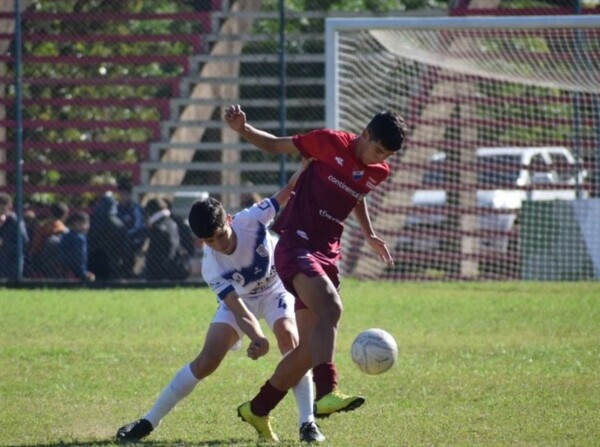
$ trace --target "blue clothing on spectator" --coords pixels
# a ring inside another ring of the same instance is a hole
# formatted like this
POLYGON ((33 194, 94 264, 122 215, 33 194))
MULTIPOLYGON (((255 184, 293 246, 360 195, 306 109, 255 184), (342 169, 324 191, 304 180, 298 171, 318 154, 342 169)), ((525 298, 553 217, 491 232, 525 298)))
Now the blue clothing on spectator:
POLYGON ((127 229, 117 214, 117 203, 111 195, 106 194, 99 198, 95 206, 90 219, 90 227, 88 235, 88 267, 95 275, 97 279, 104 280, 121 278, 129 273, 124 271, 124 264, 131 251, 131 243, 127 234, 127 229))
POLYGON ((62 236, 66 233, 62 233, 54 234, 47 238, 41 251, 37 256, 39 262, 37 266, 37 273, 49 278, 64 278, 64 270, 62 264, 60 243, 61 245, 62 236))
MULTIPOLYGON (((18 233, 19 225, 16 215, 13 213, 7 213, 5 222, 0 227, 0 278, 15 280, 18 275, 17 250, 18 233)), ((22 269, 27 247, 29 240, 24 223, 21 223, 22 256, 22 260, 20 268, 22 269)))
POLYGON ((130 201, 126 203, 119 202, 117 206, 117 215, 125 225, 131 242, 134 249, 140 249, 143 244, 145 237, 144 214, 140 205, 134 201, 130 201))
POLYGON ((72 230, 62 235, 61 242, 60 241, 61 263, 62 265, 67 272, 72 274, 79 279, 86 280, 88 272, 87 238, 86 234, 80 233, 72 230))

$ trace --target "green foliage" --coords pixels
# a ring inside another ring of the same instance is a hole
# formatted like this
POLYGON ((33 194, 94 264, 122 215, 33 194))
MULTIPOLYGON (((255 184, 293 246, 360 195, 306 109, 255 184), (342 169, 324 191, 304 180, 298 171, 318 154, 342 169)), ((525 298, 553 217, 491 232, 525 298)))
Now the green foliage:
MULTIPOLYGON (((600 304, 597 283, 488 282, 484 283, 421 283, 361 282, 345 279, 341 287, 345 310, 339 330, 337 361, 342 391, 365 394, 368 403, 356 412, 333 416, 319 423, 328 440, 324 445, 361 447, 420 446, 486 447, 491 446, 596 446, 600 435, 597 417, 600 382, 600 304), (349 351, 354 335, 369 327, 383 327, 397 339, 400 352, 397 366, 381 376, 364 376, 351 363, 349 351)), ((0 349, 0 421, 0 445, 76 446, 111 445, 118 427, 143 415, 179 368, 196 356, 214 311, 214 294, 207 288, 178 288, 158 290, 0 290, 0 325, 4 334, 0 349)), ((253 396, 271 373, 279 357, 274 347, 266 357, 253 363, 242 351, 230 352, 217 372, 205 380, 168 416, 145 443, 163 446, 256 446, 255 432, 236 417, 235 407, 253 396)), ((274 428, 286 446, 297 445, 297 415, 291 393, 274 412, 274 428)))
MULTIPOLYGON (((185 42, 123 41, 119 42, 89 41, 84 38, 93 35, 154 35, 175 33, 196 35, 202 32, 199 22, 177 20, 104 20, 104 14, 191 12, 203 7, 199 1, 172 2, 164 0, 143 1, 139 0, 118 1, 106 0, 67 0, 59 2, 37 0, 31 3, 31 9, 46 13, 81 13, 97 15, 98 20, 66 21, 26 21, 23 25, 24 42, 23 57, 70 57, 73 62, 78 58, 147 57, 147 63, 136 64, 101 62, 85 64, 77 63, 25 63, 22 76, 29 79, 82 79, 81 83, 74 82, 63 84, 26 83, 23 96, 26 100, 37 98, 47 99, 66 98, 75 99, 74 105, 33 105, 24 108, 24 119, 28 121, 99 121, 132 122, 130 128, 107 127, 88 129, 75 125, 69 128, 38 127, 24 129, 23 136, 24 142, 84 142, 88 141, 111 142, 145 142, 151 140, 151 131, 134 125, 138 121, 158 121, 160 117, 158 108, 151 106, 96 106, 84 103, 89 100, 170 98, 172 92, 169 85, 129 85, 122 83, 103 85, 88 85, 82 80, 91 79, 176 78, 182 74, 183 69, 181 64, 157 62, 155 55, 165 55, 187 57, 193 52, 190 44, 185 42), (31 40, 26 36, 73 36, 73 40, 31 40)), ((56 163, 72 162, 86 162, 91 166, 98 162, 128 163, 141 161, 134 151, 87 151, 82 144, 81 149, 69 152, 40 149, 25 151, 25 163, 47 164, 50 169, 24 173, 24 183, 43 185, 95 184, 106 180, 108 184, 114 184, 116 173, 111 175, 83 171, 61 172, 50 167, 56 163)), ((323 20, 298 20, 288 24, 289 32, 323 32, 323 20)), ((322 43, 307 42, 297 46, 294 39, 288 39, 287 52, 323 52, 322 43)), ((278 53, 277 44, 272 42, 247 45, 246 52, 278 53)), ((277 19, 258 23, 256 32, 276 33, 279 26, 277 19)), ((321 9, 321 5, 309 2, 291 2, 286 6, 299 11, 321 9)), ((321 76, 323 67, 311 67, 307 63, 305 76, 321 76)), ((374 2, 379 10, 393 7, 394 2, 374 2)), ((360 11, 360 1, 346 6, 360 11)), ((6 95, 14 98, 15 91, 12 85, 6 95)), ((269 93, 258 90, 253 93, 269 97, 269 93)), ((330 2, 326 8, 334 8, 340 3, 330 2)), ((277 64, 269 68, 277 76, 277 64)), ((278 6, 272 1, 265 9, 278 6)), ((14 132, 9 131, 8 139, 14 139, 14 132)), ((9 118, 13 118, 14 109, 9 109, 9 118)))
MULTIPOLYGON (((43 13, 65 13, 72 12, 98 15, 98 20, 66 21, 25 21, 23 25, 23 57, 71 57, 72 63, 24 63, 22 76, 27 79, 65 79, 71 81, 82 79, 82 83, 72 82, 61 84, 24 83, 23 99, 73 99, 73 105, 45 104, 34 104, 23 109, 23 119, 29 121, 97 121, 132 122, 131 128, 110 127, 84 128, 76 124, 67 128, 41 127, 24 129, 23 138, 25 142, 83 142, 88 141, 111 142, 146 142, 152 138, 151 130, 135 126, 135 122, 157 122, 160 118, 160 111, 154 105, 123 105, 116 103, 112 106, 85 104, 87 100, 167 98, 171 96, 171 86, 167 84, 128 85, 124 83, 101 85, 87 85, 83 80, 90 79, 176 78, 184 72, 181 63, 162 62, 154 56, 180 56, 182 63, 193 51, 191 44, 185 41, 175 42, 161 41, 90 41, 85 38, 94 35, 122 35, 197 34, 201 32, 201 25, 193 21, 171 20, 103 20, 103 14, 136 13, 161 13, 194 11, 193 7, 186 3, 162 1, 145 2, 140 0, 119 2, 103 0, 84 1, 70 0, 51 2, 33 1, 30 8, 43 13), (81 58, 108 58, 112 56, 147 58, 147 63, 113 63, 107 62, 73 63, 81 58), (26 36, 70 36, 74 39, 64 42, 58 39, 34 40, 26 36)), ((96 163, 100 162, 135 163, 140 159, 133 150, 119 152, 87 151, 82 146, 81 150, 67 152, 44 149, 26 150, 24 163, 46 163, 50 169, 25 173, 24 180, 27 184, 52 185, 115 183, 115 173, 109 174, 80 171, 62 172, 51 168, 54 163, 75 162, 96 163)), ((15 91, 12 85, 6 95, 14 98, 15 91)), ((8 110, 9 119, 14 119, 12 108, 8 110)), ((49 196, 31 198, 47 201, 49 196)), ((14 131, 9 131, 8 139, 14 138, 14 131)))
MULTIPOLYGON (((160 61, 154 56, 172 56, 185 58, 194 52, 189 42, 122 41, 116 42, 85 40, 92 35, 154 35, 171 33, 197 35, 202 32, 201 24, 191 20, 106 20, 106 14, 190 12, 206 9, 208 3, 197 0, 174 1, 162 0, 69 0, 53 1, 35 0, 30 3, 33 10, 48 13, 78 12, 92 15, 94 20, 70 21, 25 21, 23 25, 24 40, 23 53, 24 57, 71 57, 71 63, 33 63, 23 65, 23 76, 28 79, 64 79, 76 81, 63 84, 25 83, 24 99, 81 99, 72 105, 34 104, 24 108, 24 119, 28 121, 109 121, 133 123, 129 128, 108 127, 84 129, 75 125, 69 128, 36 127, 23 129, 24 142, 147 142, 153 137, 150 130, 135 126, 134 122, 156 122, 161 118, 158 107, 129 105, 96 106, 83 103, 88 100, 166 99, 172 96, 172 86, 168 84, 129 85, 125 83, 102 85, 87 85, 83 80, 138 79, 160 78, 175 79, 183 73, 182 63, 160 61), (144 63, 116 63, 98 61, 84 64, 75 62, 84 57, 108 58, 112 56, 148 58, 144 63), (39 40, 26 37, 66 35, 82 37, 67 42, 51 39, 39 40)), ((43 149, 27 150, 24 163, 48 163, 49 169, 25 174, 24 182, 30 184, 67 185, 75 182, 92 184, 104 180, 114 184, 117 174, 74 172, 61 172, 51 168, 52 164, 67 161, 93 163, 107 162, 122 163, 138 163, 141 158, 132 150, 103 152, 86 150, 83 145, 70 153, 43 149)), ((282 3, 288 11, 327 11, 333 14, 338 11, 382 15, 392 11, 444 6, 446 2, 434 0, 263 0, 261 10, 276 11, 282 3)), ((285 51, 289 54, 322 54, 324 50, 322 38, 295 39, 301 34, 311 33, 321 36, 325 22, 320 18, 291 18, 286 21, 285 51)), ((281 21, 275 19, 256 19, 252 33, 266 35, 268 39, 247 44, 243 51, 248 54, 277 54, 280 50, 277 38, 281 21)), ((499 139, 528 138, 541 135, 551 138, 573 134, 567 125, 550 128, 507 128, 499 139)), ((320 63, 287 63, 286 75, 320 78, 324 77, 324 65, 320 63)), ((276 98, 280 95, 276 86, 241 86, 240 98, 276 98)), ((323 85, 287 86, 286 95, 293 98, 324 96, 323 85)), ((279 66, 275 63, 261 65, 259 74, 253 64, 242 64, 242 76, 279 76, 279 66)), ((531 112, 553 115, 568 115, 573 107, 569 105, 548 111, 544 105, 531 106, 531 112)), ((307 116, 305 109, 296 108, 287 116, 289 120, 300 121, 307 116)), ((495 113, 484 108, 482 114, 494 114, 490 118, 496 119, 507 113, 524 113, 497 108, 495 113)), ((543 39, 514 41, 514 45, 545 46, 543 39)), ((266 109, 253 116, 267 120, 279 119, 266 109)), ((544 3, 531 0, 518 0, 508 5, 531 6, 544 3)), ((7 86, 6 97, 15 98, 14 86, 7 86)), ((7 109, 7 119, 14 119, 14 107, 7 109)), ((9 183, 16 182, 13 173, 8 173, 9 183)), ((6 138, 15 139, 15 133, 10 129, 6 138)), ((320 118, 324 115, 324 109, 314 113, 320 118)), ((529 88, 524 94, 537 94, 529 88)), ((299 132, 309 129, 289 129, 299 132)), ((492 48, 500 43, 490 42, 492 48)), ((580 132, 593 132, 586 128, 580 132)))
MULTIPOLYGON (((284 2, 287 10, 296 11, 332 11, 355 12, 384 13, 392 11, 416 9, 428 7, 440 7, 448 2, 441 0, 289 0, 284 2)), ((262 7, 267 10, 277 10, 281 0, 265 0, 262 7)))

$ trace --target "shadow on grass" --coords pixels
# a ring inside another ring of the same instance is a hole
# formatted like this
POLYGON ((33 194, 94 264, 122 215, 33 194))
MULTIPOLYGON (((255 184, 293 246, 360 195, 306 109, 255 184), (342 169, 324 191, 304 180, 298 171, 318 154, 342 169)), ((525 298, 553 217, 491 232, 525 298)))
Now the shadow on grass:
MULTIPOLYGON (((54 443, 26 444, 19 445, 19 447, 89 447, 112 446, 128 446, 151 447, 204 447, 227 446, 246 446, 265 445, 257 440, 241 439, 213 440, 185 441, 181 440, 165 441, 156 441, 148 440, 135 443, 125 443, 121 444, 111 440, 97 441, 80 441, 76 440, 64 441, 58 441, 54 443)), ((280 446, 294 446, 299 444, 296 442, 288 441, 283 441, 277 444, 280 446)))

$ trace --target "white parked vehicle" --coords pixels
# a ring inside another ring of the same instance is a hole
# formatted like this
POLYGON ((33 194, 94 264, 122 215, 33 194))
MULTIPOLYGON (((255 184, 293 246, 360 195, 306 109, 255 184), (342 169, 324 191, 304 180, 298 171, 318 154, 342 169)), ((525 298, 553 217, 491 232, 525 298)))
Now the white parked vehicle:
MULTIPOLYGON (((477 149, 477 207, 504 210, 508 212, 488 213, 482 212, 479 218, 479 230, 507 232, 516 226, 518 215, 518 211, 525 200, 571 200, 588 197, 583 185, 588 173, 580 167, 572 153, 566 147, 496 147, 477 149)), ((412 200, 413 207, 425 207, 428 212, 419 212, 417 208, 407 216, 404 228, 407 235, 399 238, 397 242, 397 250, 415 252, 452 251, 451 244, 445 242, 444 238, 435 235, 436 230, 449 230, 449 222, 446 213, 437 214, 431 208, 446 206, 448 193, 440 185, 450 184, 450 173, 445 153, 438 153, 432 158, 430 167, 425 173, 423 179, 423 189, 415 191, 412 200)), ((479 243, 480 251, 505 252, 516 249, 517 240, 513 240, 508 236, 480 237, 479 243)))

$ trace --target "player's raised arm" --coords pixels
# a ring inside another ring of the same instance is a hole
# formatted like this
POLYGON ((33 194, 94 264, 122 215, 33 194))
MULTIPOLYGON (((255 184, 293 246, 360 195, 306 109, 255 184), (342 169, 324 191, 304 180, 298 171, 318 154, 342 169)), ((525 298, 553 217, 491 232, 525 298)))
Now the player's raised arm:
POLYGON ((363 197, 354 208, 354 214, 368 243, 371 247, 379 256, 382 261, 389 265, 393 265, 394 263, 393 259, 387 247, 386 242, 378 237, 373 229, 369 215, 365 198, 363 197))
POLYGON ((237 132, 245 139, 259 149, 271 154, 293 154, 299 152, 294 144, 291 137, 278 137, 265 131, 257 129, 247 123, 246 116, 240 105, 230 105, 225 112, 225 120, 231 129, 237 132))
POLYGON ((268 353, 269 347, 268 339, 264 335, 257 319, 246 306, 240 297, 236 293, 232 291, 223 300, 228 308, 232 311, 241 330, 250 338, 251 342, 247 350, 248 356, 255 360, 268 353))

